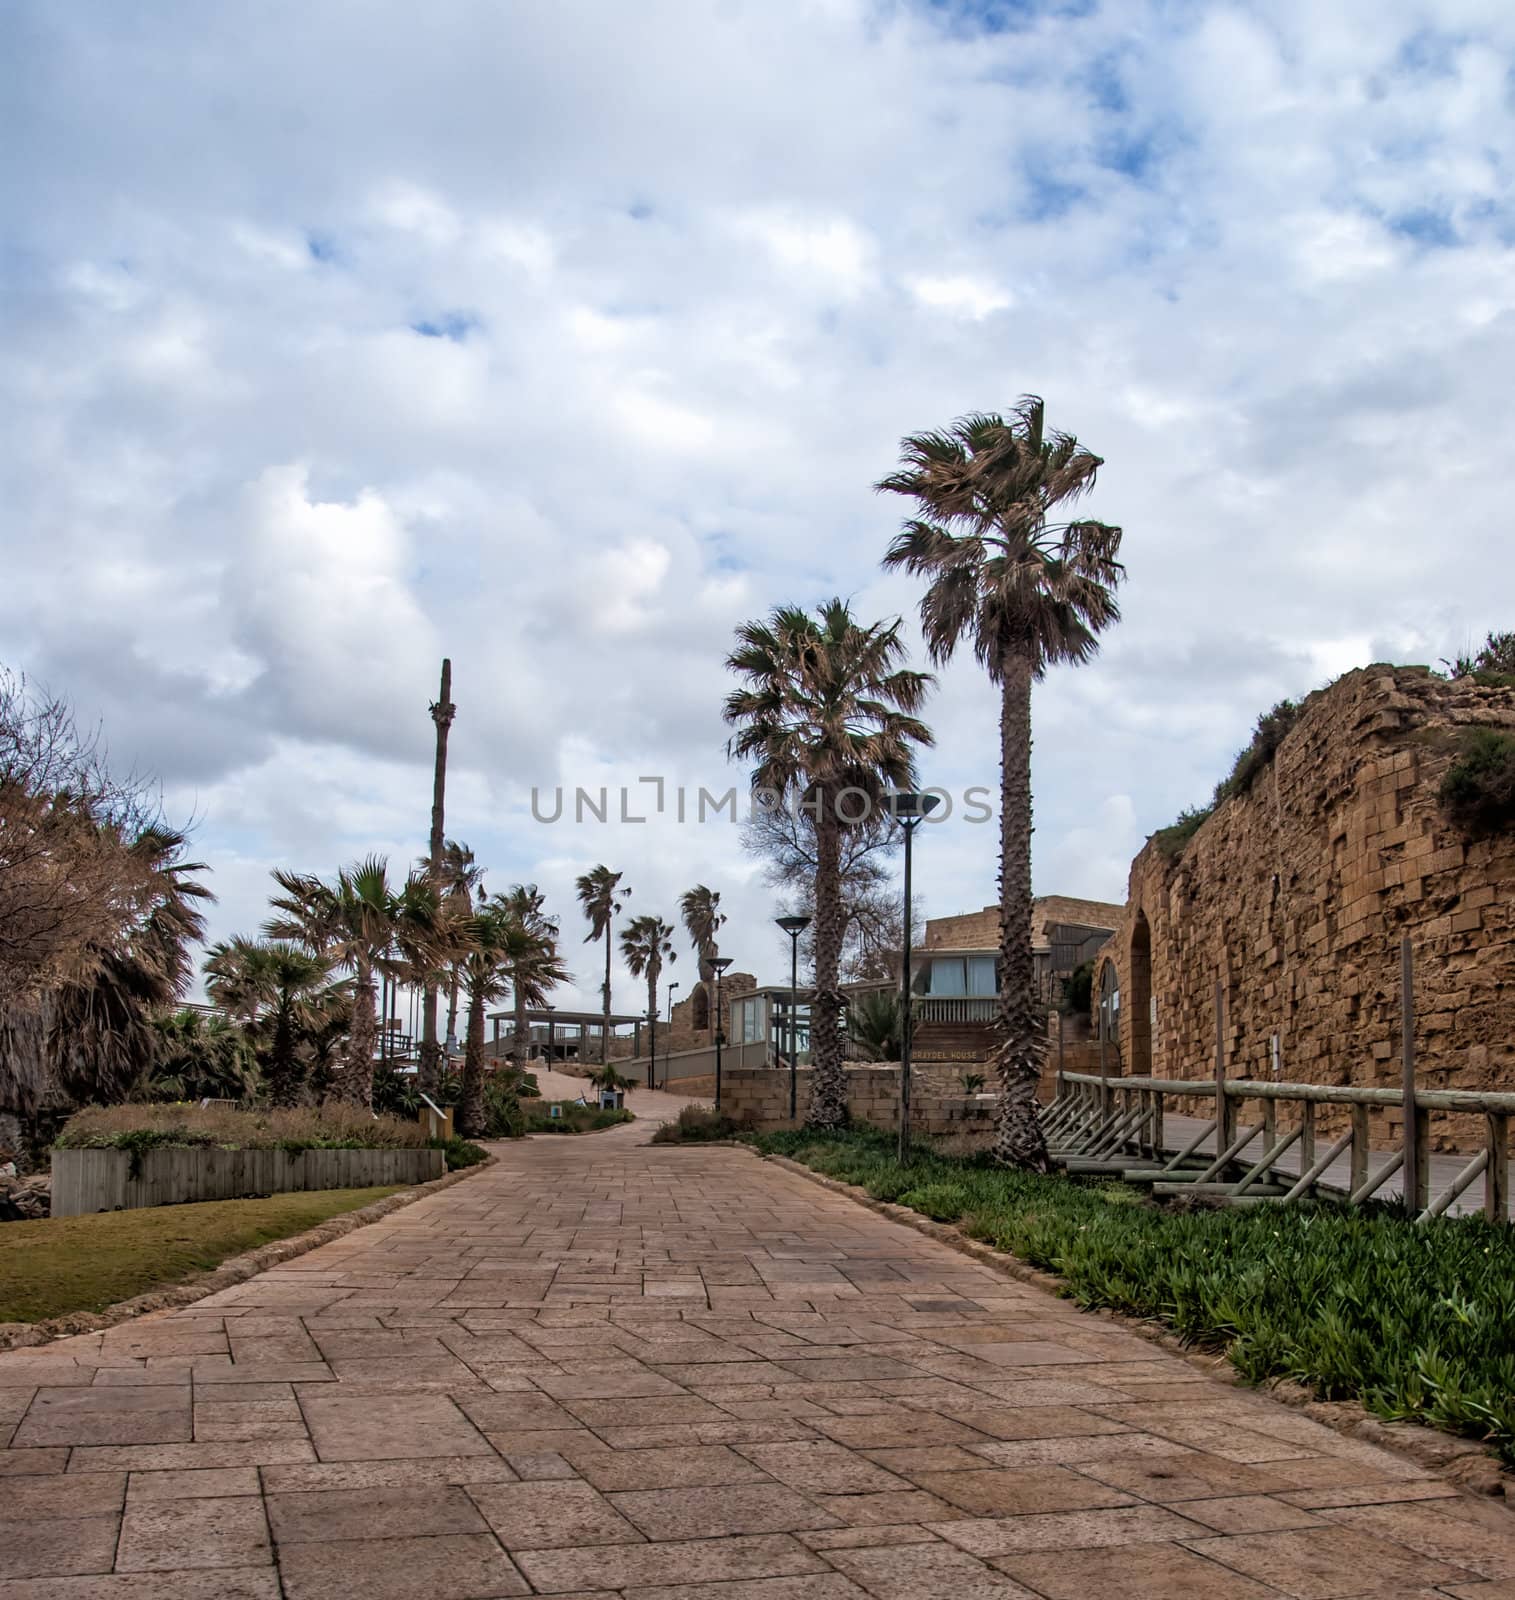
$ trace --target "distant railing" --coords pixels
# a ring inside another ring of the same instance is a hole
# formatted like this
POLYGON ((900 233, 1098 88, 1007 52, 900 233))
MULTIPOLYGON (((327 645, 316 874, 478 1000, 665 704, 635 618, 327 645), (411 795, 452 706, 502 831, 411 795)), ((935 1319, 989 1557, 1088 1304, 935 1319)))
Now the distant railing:
POLYGON ((1484 1181, 1483 1214, 1493 1220, 1509 1222, 1509 1118, 1515 1114, 1515 1093, 1416 1088, 1405 1116, 1401 1147, 1374 1171, 1370 1170, 1370 1112, 1374 1107, 1405 1109, 1403 1089, 1239 1080, 1181 1080, 1140 1077, 1103 1078, 1090 1073, 1059 1073, 1056 1097, 1043 1115, 1043 1129, 1055 1158, 1071 1172, 1108 1172, 1151 1184, 1157 1194, 1198 1193, 1241 1204, 1270 1200, 1285 1204, 1312 1194, 1334 1162, 1348 1157, 1348 1182, 1338 1191, 1349 1205, 1361 1205, 1401 1172, 1405 1205, 1422 1221, 1444 1214, 1480 1176, 1484 1181), (1433 1198, 1429 1130, 1432 1113, 1480 1115, 1486 1120, 1483 1147, 1433 1198), (1164 1101, 1173 1098, 1220 1100, 1216 1115, 1176 1153, 1169 1153, 1164 1136, 1164 1101), (1316 1110, 1321 1105, 1350 1107, 1350 1128, 1323 1153, 1317 1151, 1316 1110), (1298 1106, 1298 1123, 1287 1130, 1279 1127, 1279 1106, 1298 1106), (1281 1170, 1278 1163, 1298 1145, 1298 1172, 1281 1170), (1259 1121, 1238 1129, 1239 1117, 1255 1104, 1259 1121), (1252 1160, 1253 1145, 1260 1139, 1262 1153, 1252 1160))

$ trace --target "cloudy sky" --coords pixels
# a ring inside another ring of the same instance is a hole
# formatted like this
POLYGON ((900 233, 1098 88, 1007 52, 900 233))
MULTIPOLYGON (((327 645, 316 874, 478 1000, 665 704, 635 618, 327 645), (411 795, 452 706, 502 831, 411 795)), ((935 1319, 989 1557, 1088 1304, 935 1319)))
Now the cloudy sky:
MULTIPOLYGON (((323 872, 375 849, 403 863, 425 846, 435 674, 444 653, 456 669, 448 832, 471 843, 495 887, 537 879, 578 939, 571 879, 597 860, 624 870, 638 908, 673 914, 677 892, 700 878, 723 891, 738 965, 772 976, 783 963, 770 900, 729 822, 537 823, 531 788, 725 787, 722 661, 735 624, 776 604, 848 595, 863 616, 914 615, 915 587, 876 566, 903 507, 870 492, 905 434, 1032 393, 1107 461, 1090 512, 1125 527, 1125 618, 1094 667, 1059 673, 1037 693, 1037 890, 1122 899, 1128 861, 1147 833, 1206 795, 1261 709, 1371 660, 1432 661, 1515 619, 1509 475, 1515 332, 1515 13, 1501 0, 1065 0, 430 0, 269 0, 259 6, 15 0, 0 11, 0 407, 0 658, 102 720, 115 758, 156 772, 214 872, 216 936, 257 926, 273 864, 323 872)), ((995 701, 969 660, 941 674, 927 777, 953 789, 995 781, 995 701)), ((955 817, 923 838, 918 869, 930 913, 974 908, 994 898, 994 830, 955 817)), ((595 989, 593 953, 573 944, 582 993, 595 989)))

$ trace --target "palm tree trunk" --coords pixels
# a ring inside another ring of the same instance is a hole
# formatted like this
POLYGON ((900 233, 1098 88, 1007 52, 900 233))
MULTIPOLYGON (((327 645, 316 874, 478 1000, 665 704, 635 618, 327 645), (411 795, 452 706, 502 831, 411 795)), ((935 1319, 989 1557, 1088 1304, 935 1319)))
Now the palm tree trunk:
POLYGON ((449 999, 444 1039, 455 1039, 460 986, 459 966, 454 962, 449 983, 449 999))
POLYGON ((607 920, 605 932, 606 950, 606 966, 603 990, 603 1011, 601 1049, 601 1066, 608 1062, 608 1052, 611 1006, 611 968, 612 946, 610 922, 607 920))
POLYGON ((301 1088, 299 1066, 295 1053, 295 1042, 291 1000, 287 993, 281 995, 276 1011, 268 1074, 271 1103, 277 1107, 291 1107, 298 1103, 301 1088))
POLYGON ((812 1007, 812 1075, 807 1127, 825 1130, 842 1128, 848 1121, 847 1083, 840 1038, 841 995, 838 986, 838 969, 844 925, 840 871, 840 827, 829 791, 821 793, 816 824, 816 854, 814 938, 815 988, 812 1007))
POLYGON ((354 986, 354 1009, 347 1054, 346 1067, 340 1087, 340 1096, 343 1100, 366 1109, 371 1109, 374 1047, 377 1031, 376 1008, 376 989, 370 968, 359 969, 354 986))
POLYGON ((1046 1019, 1038 1016, 1035 998, 1031 922, 1033 913, 1031 863, 1032 813, 1031 768, 1031 714, 1032 670, 1029 658, 1013 650, 1005 655, 1002 676, 1001 734, 1002 746, 1000 903, 1000 940, 998 982, 998 1026, 1001 1037, 995 1057, 999 1094, 995 1156, 1006 1164, 1042 1172, 1053 1170, 1039 1121, 1036 1093, 1045 1045, 1046 1019))
POLYGON ((657 990, 661 967, 649 966, 648 973, 648 1018, 649 1026, 648 1089, 655 1088, 656 1062, 657 990))
POLYGON ((527 1059, 526 1018, 527 1007, 525 994, 518 979, 513 979, 513 1033, 510 1055, 511 1060, 520 1071, 525 1072, 527 1059))
POLYGON ((484 1133, 484 1105, 483 1101, 485 1012, 483 995, 480 991, 470 994, 467 1015, 467 1036, 460 1094, 455 1117, 455 1130, 462 1138, 478 1138, 484 1133))
MULTIPOLYGON (((439 701, 429 708, 436 728, 433 799, 429 845, 429 875, 434 890, 440 897, 440 879, 445 827, 445 789, 448 734, 456 710, 450 700, 451 678, 451 659, 444 659, 441 672, 439 701)), ((437 1039, 437 985, 434 976, 428 976, 423 992, 422 1037, 418 1065, 418 1080, 421 1091, 434 1095, 440 1081, 442 1049, 437 1039)))

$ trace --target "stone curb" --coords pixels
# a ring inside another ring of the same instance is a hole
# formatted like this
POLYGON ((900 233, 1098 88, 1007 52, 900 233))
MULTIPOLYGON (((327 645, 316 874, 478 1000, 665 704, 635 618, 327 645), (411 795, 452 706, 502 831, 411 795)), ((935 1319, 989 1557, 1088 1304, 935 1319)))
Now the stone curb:
MULTIPOLYGON (((1386 1423, 1367 1415, 1356 1401, 1326 1402, 1316 1400, 1307 1388, 1286 1379, 1267 1383, 1264 1393, 1344 1436, 1388 1450, 1469 1493, 1515 1501, 1515 1480, 1504 1468, 1492 1446, 1412 1423, 1386 1423)), ((862 1188, 833 1179, 787 1157, 752 1152, 761 1158, 952 1248, 995 1271, 1067 1300, 1066 1281, 972 1238, 951 1224, 939 1223, 905 1207, 875 1199, 862 1188)), ((1162 1325, 1104 1308, 1091 1308, 1082 1313, 1108 1320, 1175 1355, 1217 1382, 1236 1388, 1257 1389, 1235 1373, 1224 1356, 1196 1350, 1162 1325)))
POLYGON ((485 1161, 329 1219, 302 1233, 275 1241, 225 1261, 215 1268, 188 1281, 139 1295, 94 1313, 78 1312, 36 1323, 0 1323, 0 1351, 45 1345, 67 1337, 101 1331, 149 1313, 186 1306, 247 1280, 268 1269, 306 1253, 484 1171, 498 1160, 492 1155, 485 1161))

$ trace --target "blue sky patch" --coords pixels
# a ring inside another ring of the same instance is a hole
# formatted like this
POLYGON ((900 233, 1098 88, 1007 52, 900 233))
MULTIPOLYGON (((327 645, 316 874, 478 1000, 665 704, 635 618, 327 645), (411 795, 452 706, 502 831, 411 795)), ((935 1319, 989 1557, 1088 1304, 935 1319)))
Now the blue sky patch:
POLYGON ((424 337, 445 339, 457 343, 463 343, 470 333, 481 326, 479 318, 472 313, 461 311, 449 311, 428 319, 410 323, 411 330, 424 337))

